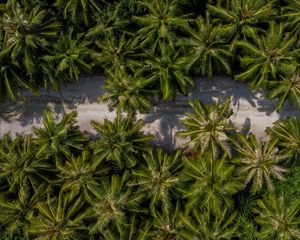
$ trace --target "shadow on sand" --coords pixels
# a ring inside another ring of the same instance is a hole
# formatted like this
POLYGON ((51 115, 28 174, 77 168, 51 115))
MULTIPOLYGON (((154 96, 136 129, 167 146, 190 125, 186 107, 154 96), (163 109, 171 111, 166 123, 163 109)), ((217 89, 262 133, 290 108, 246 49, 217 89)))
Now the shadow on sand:
POLYGON ((0 103, 0 120, 9 123, 13 121, 17 121, 21 123, 22 126, 30 125, 34 123, 41 123, 43 119, 43 114, 46 109, 51 109, 55 113, 57 118, 67 111, 65 109, 76 111, 77 105, 80 104, 85 104, 97 102, 97 98, 105 92, 101 88, 104 81, 104 76, 86 76, 80 78, 78 82, 75 83, 71 83, 61 87, 60 93, 50 90, 40 89, 40 96, 36 96, 27 91, 23 91, 24 101, 17 102, 8 102, 0 103))
MULTIPOLYGON (((206 103, 211 103, 215 98, 220 97, 222 98, 231 97, 234 111, 238 117, 241 125, 246 124, 250 130, 251 126, 256 127, 260 125, 261 118, 268 123, 263 125, 271 125, 274 121, 291 116, 296 116, 300 117, 300 113, 295 107, 285 104, 279 112, 274 112, 276 105, 276 101, 267 100, 265 91, 251 91, 246 84, 232 80, 232 78, 224 76, 217 76, 212 80, 208 80, 204 78, 195 78, 196 86, 187 97, 178 93, 175 101, 164 102, 162 101, 158 102, 151 112, 143 117, 145 123, 156 138, 155 143, 167 149, 173 149, 178 143, 175 132, 184 129, 180 122, 180 118, 184 117, 184 113, 192 110, 187 103, 187 99, 200 99, 206 103)), ((108 114, 102 109, 89 106, 88 105, 97 102, 97 98, 105 92, 101 88, 104 82, 104 76, 86 76, 80 78, 79 82, 62 87, 61 94, 51 91, 42 90, 40 98, 25 92, 26 101, 17 103, 6 102, 0 104, 0 122, 8 129, 14 130, 14 123, 18 122, 23 127, 37 123, 41 123, 43 117, 43 113, 46 108, 53 109, 57 117, 68 111, 74 110, 83 111, 89 111, 89 115, 82 111, 81 115, 88 120, 95 119, 100 117, 99 112, 100 110, 102 115, 108 114), (85 108, 78 108, 78 105, 85 106, 85 108)))

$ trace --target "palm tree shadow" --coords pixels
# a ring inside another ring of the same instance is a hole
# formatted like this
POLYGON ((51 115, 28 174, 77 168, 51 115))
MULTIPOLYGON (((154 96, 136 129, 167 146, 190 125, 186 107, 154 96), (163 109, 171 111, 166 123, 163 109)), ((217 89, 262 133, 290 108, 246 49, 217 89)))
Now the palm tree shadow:
POLYGON ((211 103, 215 98, 219 97, 223 98, 231 97, 232 103, 233 108, 237 111, 241 108, 241 106, 249 108, 249 107, 260 112, 264 112, 268 116, 274 114, 278 114, 279 119, 284 118, 295 115, 300 116, 300 114, 294 106, 290 106, 289 103, 285 103, 281 109, 276 113, 276 100, 269 100, 267 97, 267 91, 261 89, 255 90, 250 89, 247 83, 239 82, 234 80, 230 77, 226 76, 216 76, 214 79, 210 80, 206 78, 196 78, 196 87, 189 96, 189 98, 196 99, 200 99, 206 103, 211 103))
POLYGON ((98 97, 105 92, 100 88, 103 83, 103 76, 82 76, 78 82, 62 86, 60 93, 50 90, 40 89, 40 97, 34 95, 30 92, 26 91, 21 92, 25 99, 19 102, 4 102, 0 104, 0 121, 11 123, 13 121, 18 121, 22 127, 41 123, 43 119, 43 114, 46 109, 51 109, 55 113, 57 120, 68 110, 76 110, 78 104, 91 103, 96 102, 98 97))
MULTIPOLYGON (((196 84, 195 88, 189 96, 189 98, 194 99, 200 99, 206 103, 210 103, 214 101, 214 99, 219 97, 223 98, 231 97, 233 106, 239 110, 241 101, 245 101, 253 107, 258 107, 258 102, 263 91, 251 91, 247 84, 235 81, 231 77, 225 76, 217 76, 213 78, 215 79, 210 80, 206 78, 196 78, 195 80, 196 84)), ((263 102, 259 102, 259 103, 263 104, 263 102)))
POLYGON ((148 114, 143 118, 144 124, 155 124, 156 121, 158 125, 157 129, 154 135, 155 139, 153 142, 154 145, 163 147, 166 150, 170 151, 176 149, 177 145, 177 139, 175 136, 176 132, 184 129, 183 125, 181 124, 180 119, 183 115, 183 113, 188 109, 180 107, 176 108, 175 106, 175 102, 159 102, 155 108, 148 114))

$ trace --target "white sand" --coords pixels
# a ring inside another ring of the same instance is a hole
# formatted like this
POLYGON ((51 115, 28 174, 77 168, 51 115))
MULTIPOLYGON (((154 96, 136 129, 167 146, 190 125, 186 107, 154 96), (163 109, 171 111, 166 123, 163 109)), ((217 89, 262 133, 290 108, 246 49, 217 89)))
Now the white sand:
MULTIPOLYGON (((240 128, 247 122, 252 132, 263 138, 265 136, 264 132, 266 127, 272 126, 272 123, 280 119, 290 116, 300 116, 299 111, 294 107, 292 107, 287 104, 278 112, 273 112, 277 102, 267 100, 264 91, 258 91, 254 92, 248 89, 247 84, 234 81, 229 77, 219 76, 210 81, 201 77, 196 79, 197 86, 188 97, 180 95, 176 98, 176 101, 167 103, 161 102, 147 115, 138 115, 139 118, 143 118, 145 122, 144 132, 151 133, 157 137, 155 143, 168 148, 181 147, 184 140, 174 137, 176 131, 183 128, 179 120, 184 116, 184 112, 191 111, 186 102, 189 98, 195 99, 199 98, 205 102, 208 103, 218 96, 225 97, 232 96, 232 106, 235 112, 231 119, 236 126, 240 128)), ((0 136, 10 130, 13 136, 17 133, 30 133, 33 125, 40 127, 44 109, 48 107, 54 110, 58 120, 62 115, 62 113, 74 110, 78 112, 78 124, 81 128, 81 130, 85 130, 92 134, 96 133, 90 126, 90 120, 102 121, 105 116, 110 119, 113 119, 115 112, 109 112, 106 104, 101 104, 97 103, 97 97, 103 93, 102 87, 105 78, 101 76, 87 77, 80 77, 79 83, 70 84, 62 88, 62 95, 52 92, 43 91, 40 97, 35 97, 28 93, 27 96, 27 101, 19 104, 5 103, 0 104, 0 136)))

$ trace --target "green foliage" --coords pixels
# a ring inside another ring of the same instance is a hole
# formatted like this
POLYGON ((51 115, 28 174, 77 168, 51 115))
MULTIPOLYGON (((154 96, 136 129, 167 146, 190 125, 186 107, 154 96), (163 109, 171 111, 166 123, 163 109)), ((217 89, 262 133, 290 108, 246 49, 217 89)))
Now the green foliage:
POLYGON ((292 117, 287 119, 278 121, 274 123, 272 127, 267 129, 269 134, 275 139, 278 139, 278 143, 282 155, 286 155, 290 157, 297 164, 299 164, 300 150, 300 123, 299 119, 295 117, 292 117))
POLYGON ((194 208, 191 214, 187 216, 182 218, 183 224, 187 229, 184 234, 185 239, 202 239, 207 240, 214 239, 219 240, 228 239, 232 239, 235 237, 240 236, 236 230, 235 221, 236 216, 236 212, 232 212, 226 208, 222 209, 222 211, 217 214, 208 210, 201 212, 198 208, 194 208))
POLYGON ((159 212, 160 211, 156 211, 152 213, 154 218, 153 217, 152 227, 148 233, 148 237, 157 238, 155 239, 162 240, 169 239, 178 240, 182 239, 183 235, 183 230, 184 228, 182 224, 182 220, 180 218, 181 211, 179 202, 177 202, 175 206, 172 210, 167 212, 163 211, 159 212))
MULTIPOLYGON (((271 189, 267 188, 265 192, 259 191, 254 186, 269 186, 275 178, 281 179, 285 168, 279 166, 280 161, 292 155, 283 150, 279 139, 273 139, 266 142, 260 142, 251 134, 247 137, 240 134, 229 136, 235 150, 230 155, 220 148, 219 155, 213 155, 213 149, 209 145, 205 150, 200 148, 189 157, 183 157, 179 150, 167 154, 163 149, 149 146, 150 137, 141 133, 142 121, 136 121, 131 113, 126 118, 119 113, 113 122, 106 119, 103 124, 91 122, 100 135, 95 139, 87 140, 86 136, 81 134, 76 126, 75 113, 65 114, 60 122, 55 123, 53 114, 49 111, 45 111, 44 128, 34 128, 35 134, 27 136, 18 136, 13 140, 7 135, 0 140, 0 230, 4 239, 17 239, 19 235, 27 239, 146 239, 177 240, 190 239, 266 239, 270 236, 275 239, 297 239, 299 232, 299 167, 294 167, 287 173, 286 181, 277 181, 273 198, 267 199, 271 189), (248 178, 251 183, 253 195, 246 183, 248 178), (282 200, 283 193, 289 201, 282 200)), ((223 109, 222 117, 230 116, 231 111, 227 104, 218 109, 223 109)), ((212 105, 202 106, 209 109, 212 105)))
POLYGON ((47 158, 55 157, 58 161, 63 155, 70 156, 74 151, 83 149, 83 145, 87 139, 80 132, 77 125, 75 127, 77 113, 73 112, 64 115, 59 123, 55 122, 54 115, 51 111, 47 110, 44 113, 43 127, 39 128, 37 127, 33 127, 33 131, 36 136, 35 142, 38 147, 37 156, 43 156, 47 158))
POLYGON ((244 187, 244 185, 238 178, 234 176, 235 166, 228 163, 228 159, 225 157, 217 160, 213 159, 208 155, 199 154, 196 159, 185 159, 186 168, 184 174, 190 183, 187 188, 184 189, 184 197, 187 198, 187 202, 186 209, 190 210, 197 206, 201 206, 204 209, 208 209, 216 214, 221 214, 220 210, 224 207, 230 208, 233 204, 232 198, 231 196, 236 193, 244 187))
POLYGON ((143 47, 150 46, 153 53, 158 46, 159 48, 159 43, 164 43, 168 44, 173 49, 177 39, 178 34, 176 32, 180 29, 184 28, 188 21, 192 16, 188 14, 182 14, 179 6, 180 0, 164 0, 160 1, 154 0, 151 1, 139 1, 139 3, 147 8, 148 12, 146 15, 140 16, 133 16, 133 20, 141 27, 136 32, 141 40, 141 44, 143 47))
POLYGON ((135 239, 143 240, 150 239, 146 237, 149 226, 143 226, 138 219, 137 215, 133 215, 128 221, 128 222, 120 224, 117 225, 117 228, 109 228, 105 229, 102 233, 103 237, 103 239, 108 240, 113 240, 117 239, 124 240, 137 240, 135 239))
POLYGON ((182 167, 181 155, 180 151, 176 151, 175 155, 169 155, 163 152, 160 148, 156 150, 158 151, 150 150, 143 155, 143 162, 139 166, 139 167, 133 170, 133 174, 132 181, 128 184, 131 186, 138 186, 138 191, 144 194, 146 198, 150 200, 150 209, 152 213, 156 213, 160 208, 165 213, 169 213, 172 208, 172 204, 170 200, 174 198, 175 194, 175 190, 180 186, 180 180, 179 175, 181 171, 182 167))
POLYGON ((103 175, 108 172, 109 169, 102 166, 98 163, 97 159, 93 159, 93 157, 88 149, 82 151, 80 156, 75 157, 74 155, 68 157, 68 159, 62 164, 57 164, 57 168, 59 172, 58 176, 62 184, 61 189, 62 192, 69 192, 70 199, 74 199, 74 197, 78 197, 79 194, 83 195, 87 201, 91 201, 90 189, 94 188, 99 186, 99 182, 103 175))
POLYGON ((19 88, 25 88, 29 89, 34 90, 33 86, 30 84, 28 79, 23 77, 24 72, 21 69, 20 65, 16 63, 14 63, 10 60, 7 58, 2 58, 4 59, 0 59, 0 94, 1 92, 0 99, 3 100, 9 98, 10 100, 17 101, 18 98, 20 98, 19 88))
POLYGON ((29 227, 26 230, 30 236, 38 236, 39 239, 88 239, 88 232, 87 228, 83 225, 83 219, 87 217, 91 214, 91 209, 85 207, 85 203, 80 196, 72 202, 68 196, 62 193, 58 193, 60 194, 56 197, 48 195, 46 200, 38 203, 36 207, 38 210, 38 215, 31 215, 27 217, 30 223, 29 227))
POLYGON ((9 188, 9 191, 14 191, 14 190, 22 188, 23 185, 31 185, 31 187, 36 188, 42 183, 46 181, 52 181, 48 174, 55 171, 51 170, 53 166, 46 161, 46 159, 41 156, 37 154, 37 145, 34 144, 31 135, 24 137, 18 137, 12 140, 7 136, 1 141, 0 150, 0 169, 1 173, 0 178, 2 179, 4 178, 9 188))
POLYGON ((93 215, 96 217, 96 221, 94 225, 89 229, 91 233, 99 232, 105 234, 105 230, 118 229, 119 226, 127 223, 127 217, 126 213, 131 211, 134 212, 143 212, 139 204, 142 199, 140 194, 136 194, 129 188, 125 186, 128 175, 125 171, 122 177, 114 175, 110 181, 102 181, 99 187, 93 187, 89 189, 94 193, 95 197, 92 202, 93 215))
POLYGON ((230 49, 231 51, 235 50, 236 45, 237 41, 244 40, 248 38, 252 38, 256 40, 258 35, 265 31, 261 28, 259 24, 268 22, 276 13, 273 5, 275 1, 257 0, 233 0, 231 1, 219 1, 219 4, 215 5, 211 4, 208 5, 208 12, 217 19, 215 21, 222 24, 221 29, 221 33, 227 37, 231 45, 230 49))
POLYGON ((261 227, 261 229, 257 235, 259 239, 288 239, 300 239, 300 227, 299 220, 300 203, 299 199, 293 202, 289 202, 284 196, 276 197, 274 195, 270 195, 267 199, 258 200, 258 208, 255 209, 255 213, 259 215, 256 217, 256 221, 261 227))
POLYGON ((143 124, 141 120, 137 121, 134 120, 134 116, 132 114, 124 118, 121 114, 118 114, 113 121, 109 121, 108 119, 104 119, 104 122, 102 124, 92 120, 91 124, 98 133, 100 135, 98 140, 93 143, 94 155, 98 158, 97 162, 105 161, 109 161, 121 169, 126 168, 130 168, 136 165, 138 161, 137 156, 141 153, 147 149, 145 143, 152 139, 152 136, 142 134, 141 129, 143 124))
MULTIPOLYGON (((142 86, 141 90, 159 90, 164 100, 173 100, 178 92, 187 95, 194 82, 189 76, 190 72, 211 78, 217 73, 235 74, 236 79, 250 82, 253 88, 263 87, 270 90, 269 99, 278 98, 277 111, 286 100, 299 106, 298 74, 295 70, 300 59, 299 46, 297 39, 299 27, 299 0, 293 0, 288 2, 268 0, 212 0, 208 1, 150 0, 125 0, 117 1, 58 0, 51 2, 36 0, 9 0, 5 7, 0 8, 0 62, 2 67, 0 73, 0 99, 18 100, 21 96, 20 92, 25 88, 36 94, 39 87, 52 88, 58 91, 61 84, 78 79, 81 73, 100 73, 95 66, 100 66, 108 75, 125 70, 134 76, 136 72, 141 72, 148 84, 142 86)), ((113 85, 106 90, 114 95, 113 85)), ((131 107, 122 111, 132 111, 131 107)))
POLYGON ((46 61, 51 67, 50 68, 55 69, 54 76, 59 79, 64 74, 68 75, 67 79, 71 80, 78 80, 79 72, 89 73, 92 67, 89 61, 91 51, 89 48, 90 42, 84 40, 84 34, 79 34, 74 37, 72 29, 70 32, 61 36, 53 46, 53 50, 50 55, 45 55, 42 59, 46 61))
POLYGON ((27 238, 28 236, 26 228, 29 224, 28 217, 34 213, 36 204, 40 201, 42 197, 45 192, 45 184, 39 185, 34 191, 26 186, 26 184, 24 184, 19 190, 14 199, 7 194, 3 194, 0 198, 0 220, 1 226, 4 226, 3 233, 10 237, 12 239, 16 239, 12 237, 18 235, 23 235, 22 231, 27 238))
POLYGON ((265 34, 260 39, 256 39, 255 43, 244 41, 239 41, 238 45, 244 53, 240 59, 242 67, 245 68, 245 71, 235 76, 236 80, 251 80, 251 86, 255 88, 260 87, 268 87, 270 81, 277 78, 280 75, 285 75, 293 73, 296 70, 297 64, 295 57, 295 51, 294 46, 296 38, 287 33, 284 32, 283 24, 276 24, 275 22, 271 22, 269 31, 265 34))
POLYGON ((158 47, 157 55, 153 55, 151 52, 147 51, 145 53, 145 63, 137 63, 143 68, 148 82, 153 84, 154 89, 158 88, 160 90, 163 100, 170 100, 175 98, 177 90, 178 91, 186 96, 189 92, 189 88, 194 87, 194 81, 189 77, 188 73, 191 63, 185 56, 182 56, 182 49, 173 50, 169 45, 163 44, 159 44, 158 47))
POLYGON ((227 155, 231 156, 231 151, 228 144, 228 140, 229 132, 235 129, 230 123, 229 119, 233 112, 230 106, 230 100, 228 97, 224 102, 219 99, 214 103, 210 105, 206 105, 199 100, 189 101, 190 106, 194 109, 192 113, 186 113, 186 118, 181 121, 186 128, 186 130, 178 132, 177 131, 177 135, 183 137, 190 137, 189 145, 191 143, 195 144, 194 145, 194 149, 201 149, 203 153, 208 148, 212 150, 213 158, 217 156, 219 149, 223 150, 227 155))
POLYGON ((65 19, 69 19, 73 22, 72 23, 80 25, 82 22, 86 25, 91 21, 90 17, 95 15, 93 14, 100 14, 101 10, 101 5, 98 3, 104 4, 108 3, 104 0, 97 1, 93 0, 55 0, 55 4, 58 9, 63 12, 63 15, 65 19))
POLYGON ((119 71, 128 67, 128 60, 133 53, 135 53, 135 49, 137 48, 138 39, 134 38, 128 39, 124 33, 118 38, 114 37, 110 35, 105 38, 104 40, 100 41, 96 41, 96 46, 102 51, 99 53, 95 53, 93 57, 96 59, 97 63, 99 63, 101 67, 107 71, 112 70, 110 71, 116 72, 114 71, 119 71))
POLYGON ((287 1, 287 6, 283 7, 283 10, 284 12, 282 17, 287 21, 285 22, 288 28, 295 34, 299 36, 300 32, 300 1, 298 0, 291 0, 287 1))
POLYGON ((283 195, 291 202, 297 201, 297 199, 300 199, 300 167, 298 166, 291 168, 289 172, 286 175, 285 180, 277 183, 275 188, 275 192, 277 196, 283 195))
POLYGON ((213 75, 213 71, 215 74, 224 70, 227 74, 231 74, 231 67, 229 61, 231 57, 227 43, 221 35, 222 26, 213 26, 210 19, 208 15, 203 19, 202 17, 198 17, 195 21, 195 27, 188 27, 187 30, 189 33, 190 37, 183 39, 180 45, 187 46, 187 49, 190 50, 192 57, 193 69, 196 73, 200 73, 202 76, 206 76, 211 79, 213 75))
POLYGON ((261 190, 266 186, 270 192, 274 190, 273 179, 283 180, 283 174, 287 171, 284 167, 279 164, 290 156, 281 154, 280 153, 276 146, 278 140, 274 139, 268 139, 265 143, 258 139, 251 133, 247 137, 239 133, 237 141, 233 141, 236 150, 239 154, 233 161, 238 165, 237 174, 244 180, 245 184, 251 184, 251 191, 254 193, 261 190))
POLYGON ((98 40, 100 39, 105 40, 106 37, 115 36, 119 36, 117 35, 123 33, 127 33, 126 28, 130 23, 126 13, 127 11, 122 10, 122 6, 123 6, 122 2, 112 5, 110 4, 105 7, 101 12, 101 14, 97 14, 95 17, 94 21, 96 21, 96 24, 89 28, 87 32, 86 37, 89 39, 93 39, 98 40))
POLYGON ((193 110, 181 121, 186 128, 177 135, 190 138, 189 147, 194 147, 185 158, 186 149, 168 152, 150 145, 151 136, 142 134, 142 120, 136 120, 137 113, 148 113, 157 97, 172 101, 178 93, 188 95, 190 90, 195 84, 189 74, 194 73, 211 78, 217 73, 236 74, 238 80, 249 81, 254 88, 263 87, 269 91, 269 99, 278 99, 277 110, 287 101, 299 107, 299 5, 299 0, 284 1, 262 0, 211 0, 207 1, 169 0, 90 0, 59 0, 53 1, 31 0, 8 0, 6 5, 0 0, 0 99, 17 101, 22 98, 23 89, 28 89, 37 95, 39 87, 60 89, 61 84, 79 79, 81 73, 98 73, 98 65, 102 68, 107 76, 103 89, 107 92, 98 99, 108 103, 110 110, 116 110, 117 116, 111 121, 105 119, 103 123, 90 122, 98 134, 91 139, 76 126, 76 112, 64 114, 58 122, 51 111, 46 110, 42 127, 34 127, 32 135, 11 137, 7 135, 0 138, 0 239, 59 239, 156 240, 237 239, 299 239, 300 177, 299 173, 300 125, 296 117, 276 122, 267 132, 271 138, 261 142, 252 134, 246 136, 237 132, 230 120, 232 113, 229 99, 206 105, 199 101, 189 101, 193 110))
POLYGON ((3 45, 4 49, 1 51, 0 58, 6 56, 10 56, 13 63, 23 63, 27 71, 32 75, 35 71, 36 60, 35 59, 39 52, 48 50, 50 46, 50 40, 56 38, 59 30, 61 29, 62 24, 45 9, 43 9, 38 5, 29 12, 28 12, 16 5, 4 13, 2 18, 4 33, 3 45))
POLYGON ((300 80, 299 73, 297 72, 293 74, 293 75, 285 77, 281 77, 278 81, 270 81, 270 86, 271 90, 268 96, 271 99, 278 98, 278 102, 277 105, 276 110, 279 110, 282 106, 285 101, 288 100, 290 104, 295 104, 299 110, 300 108, 300 80))
POLYGON ((103 102, 108 102, 108 106, 110 111, 117 108, 117 111, 132 113, 137 112, 146 113, 150 110, 152 106, 149 99, 151 92, 153 95, 154 91, 148 90, 144 88, 149 84, 140 71, 136 71, 133 75, 128 74, 126 71, 122 70, 114 73, 110 73, 108 78, 105 80, 105 84, 103 88, 106 92, 98 99, 103 102))

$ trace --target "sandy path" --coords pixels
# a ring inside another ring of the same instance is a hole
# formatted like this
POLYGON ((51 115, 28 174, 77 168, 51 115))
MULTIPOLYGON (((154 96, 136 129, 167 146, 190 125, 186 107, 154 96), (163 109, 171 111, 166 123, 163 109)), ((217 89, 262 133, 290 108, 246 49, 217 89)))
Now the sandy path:
MULTIPOLYGON (((250 126, 251 130, 259 136, 264 138, 264 131, 266 127, 271 126, 274 121, 290 116, 300 116, 300 112, 287 104, 278 112, 273 112, 276 102, 267 100, 264 92, 253 92, 249 90, 247 84, 237 82, 228 77, 219 76, 211 81, 203 78, 196 78, 197 85, 194 91, 187 97, 181 95, 177 97, 176 101, 166 103, 160 102, 148 115, 139 115, 138 118, 143 118, 145 122, 144 131, 155 135, 157 143, 167 148, 171 148, 181 146, 183 141, 174 137, 175 132, 182 127, 179 120, 183 117, 184 112, 192 110, 187 106, 186 101, 189 98, 195 99, 199 98, 208 103, 218 96, 226 97, 231 96, 233 100, 232 105, 235 112, 231 119, 239 127, 246 123, 250 126)), ((102 88, 104 77, 100 76, 94 76, 92 77, 81 77, 78 83, 68 85, 62 88, 62 95, 52 92, 42 91, 40 98, 27 94, 28 101, 19 104, 5 103, 0 104, 0 136, 10 130, 13 136, 17 133, 30 133, 33 125, 39 126, 42 120, 43 110, 48 107, 52 108, 55 112, 58 120, 61 117, 62 113, 74 110, 78 111, 78 123, 82 130, 85 130, 93 134, 94 132, 90 125, 90 120, 102 121, 106 117, 113 120, 115 113, 108 111, 106 104, 99 104, 96 100, 99 95, 103 94, 102 88)))

